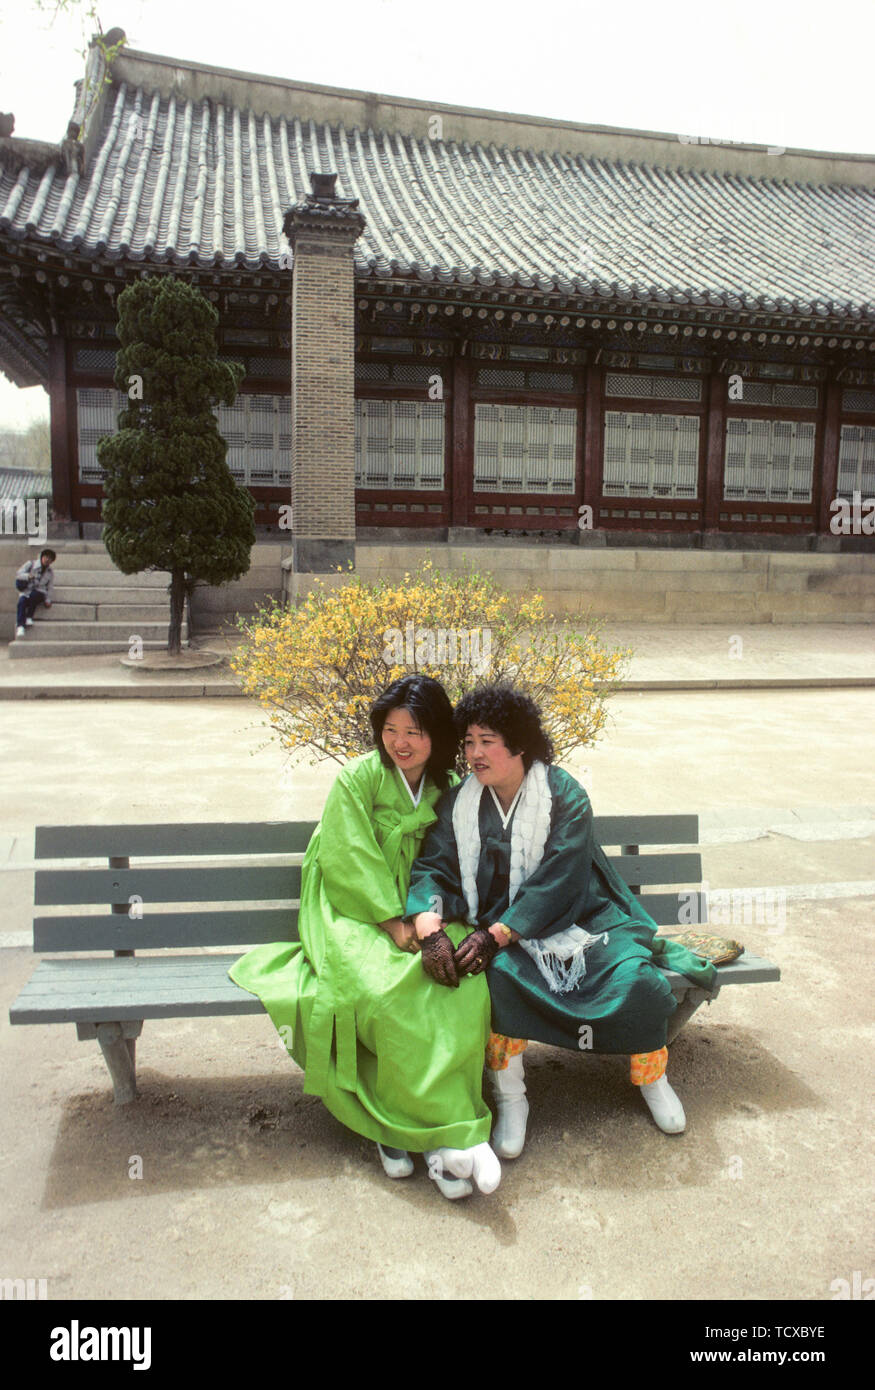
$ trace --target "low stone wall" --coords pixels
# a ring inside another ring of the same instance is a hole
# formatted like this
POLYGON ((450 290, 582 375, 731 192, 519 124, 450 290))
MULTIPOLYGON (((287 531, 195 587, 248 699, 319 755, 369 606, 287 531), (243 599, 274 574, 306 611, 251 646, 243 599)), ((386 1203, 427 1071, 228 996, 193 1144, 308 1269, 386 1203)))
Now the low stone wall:
POLYGON ((250 570, 240 579, 217 587, 197 586, 192 599, 192 619, 195 635, 199 631, 215 629, 234 619, 237 614, 254 615, 259 604, 266 604, 271 597, 280 600, 283 593, 283 561, 291 556, 291 544, 287 541, 258 540, 252 550, 250 570))
MULTIPOLYGON (((427 551, 439 568, 460 569, 469 563, 492 574, 510 593, 542 592, 548 607, 560 617, 587 612, 616 621, 695 624, 720 623, 875 622, 875 554, 827 554, 799 552, 597 549, 514 543, 476 546, 435 545, 431 546, 365 544, 356 546, 356 572, 365 580, 384 578, 398 581, 416 568, 427 551)), ((284 593, 307 592, 311 580, 285 572, 284 593)))
MULTIPOLYGON (((875 554, 825 554, 812 552, 671 550, 569 547, 498 541, 476 546, 447 544, 359 543, 356 548, 356 574, 369 581, 381 578, 400 580, 428 554, 438 567, 456 570, 469 563, 490 573, 512 594, 539 590, 555 614, 574 616, 588 611, 614 621, 669 623, 867 623, 875 621, 875 554)), ((260 539, 253 548, 251 569, 239 582, 196 590, 193 616, 195 631, 216 630, 239 614, 254 615, 258 604, 309 590, 313 577, 291 573, 291 544, 260 539)), ((38 549, 15 538, 0 540, 0 615, 12 639, 16 601, 15 570, 38 549)), ((324 584, 344 583, 343 575, 319 577, 324 584)), ((61 554, 68 542, 58 541, 52 546, 61 554)))

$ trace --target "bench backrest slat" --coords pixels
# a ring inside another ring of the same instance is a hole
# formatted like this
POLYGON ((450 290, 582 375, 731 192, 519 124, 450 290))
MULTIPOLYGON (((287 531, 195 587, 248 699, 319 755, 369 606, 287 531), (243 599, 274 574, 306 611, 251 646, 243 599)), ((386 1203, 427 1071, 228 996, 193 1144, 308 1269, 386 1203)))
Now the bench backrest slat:
MULTIPOLYGON (((215 823, 198 824, 36 827, 36 859, 125 857, 202 858, 212 855, 226 862, 213 864, 135 864, 130 868, 76 867, 35 870, 35 906, 72 907, 93 904, 135 905, 132 912, 39 917, 34 920, 34 951, 137 950, 245 945, 297 939, 297 906, 301 876, 300 864, 251 864, 246 858, 303 853, 315 827, 313 822, 215 823), (216 904, 215 908, 186 912, 150 910, 155 904, 216 904), (227 910, 226 904, 245 902, 256 906, 227 910), (265 907, 267 901, 284 906, 265 907)), ((600 843, 611 846, 697 844, 697 816, 595 817, 595 834, 600 843)), ((680 884, 698 886, 701 880, 701 855, 670 851, 646 854, 607 853, 610 861, 629 886, 680 884)), ((660 926, 679 926, 680 897, 676 893, 642 893, 638 900, 660 926)))
POLYGON ((172 856, 196 857, 203 855, 219 855, 223 856, 304 853, 315 828, 316 821, 245 823, 212 822, 196 824, 146 824, 110 826, 37 826, 35 833, 35 859, 172 856))
POLYGON ((287 900, 297 898, 301 879, 300 865, 235 867, 153 867, 140 865, 129 869, 80 869, 36 870, 34 876, 34 901, 36 906, 111 903, 127 904, 133 896, 141 897, 143 904, 162 903, 287 900))
POLYGON ((180 947, 254 945, 276 941, 298 941, 298 907, 228 911, 145 913, 141 919, 109 914, 68 917, 40 917, 34 919, 34 950, 42 952, 127 949, 146 950, 180 947))
MULTIPOLYGON (((35 834, 35 859, 172 856, 292 854, 304 852, 317 822, 228 822, 101 826, 37 826, 35 834)), ((698 816, 692 815, 594 816, 594 834, 601 844, 681 845, 698 843, 698 816)))

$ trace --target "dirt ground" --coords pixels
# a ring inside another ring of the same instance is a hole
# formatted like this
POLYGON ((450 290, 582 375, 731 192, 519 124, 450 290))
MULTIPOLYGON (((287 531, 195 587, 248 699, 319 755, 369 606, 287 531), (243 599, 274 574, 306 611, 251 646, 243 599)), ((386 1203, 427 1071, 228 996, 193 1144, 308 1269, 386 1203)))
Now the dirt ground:
MULTIPOLYGON (((116 1107, 96 1042, 77 1042, 73 1026, 9 1027, 7 1010, 35 964, 20 935, 31 923, 33 825, 109 820, 262 819, 314 816, 333 772, 327 767, 285 772, 247 706, 217 702, 56 703, 41 706, 39 736, 10 739, 0 785, 4 902, 0 1029, 2 1208, 0 1276, 46 1279, 49 1298, 259 1299, 532 1298, 557 1300, 834 1299, 834 1280, 872 1276, 871 1081, 860 1064, 872 1043, 873 896, 824 897, 818 884, 874 878, 875 840, 863 833, 804 841, 780 835, 705 849, 712 885, 809 884, 813 898, 790 902, 782 929, 756 924, 735 929, 745 945, 781 966, 782 982, 727 989, 694 1017, 670 1049, 669 1076, 687 1110, 687 1132, 670 1138, 656 1129, 621 1060, 532 1046, 527 1059, 531 1137, 494 1194, 451 1204, 441 1197, 421 1166, 410 1180, 385 1178, 372 1145, 343 1129, 303 1087, 266 1017, 147 1022, 138 1045, 139 1100, 116 1107)), ((859 807, 871 793, 871 691, 619 695, 605 740, 578 761, 590 767, 596 811, 750 809, 761 813, 801 806, 815 812, 828 784, 831 808, 859 807)))

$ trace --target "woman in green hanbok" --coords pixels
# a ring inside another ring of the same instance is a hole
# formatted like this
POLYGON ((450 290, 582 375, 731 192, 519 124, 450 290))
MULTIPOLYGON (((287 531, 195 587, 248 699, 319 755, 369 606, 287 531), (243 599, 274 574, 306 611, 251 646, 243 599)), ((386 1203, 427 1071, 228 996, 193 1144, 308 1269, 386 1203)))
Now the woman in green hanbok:
POLYGON ((337 775, 302 866, 298 943, 282 942, 255 947, 228 971, 238 985, 259 996, 291 1055, 305 1071, 304 1093, 321 1097, 328 1110, 348 1128, 376 1142, 385 1172, 393 1178, 413 1173, 412 1153, 423 1153, 430 1175, 447 1198, 469 1195, 472 1177, 481 1191, 493 1191, 500 1179, 500 1165, 487 1143, 492 1119, 481 1094, 484 1050, 489 1034, 490 1005, 486 980, 473 975, 450 984, 453 950, 467 933, 462 925, 450 933, 450 944, 421 942, 404 912, 411 868, 427 831, 437 818, 435 808, 443 791, 458 780, 451 771, 457 746, 451 705, 442 686, 431 678, 413 675, 392 684, 370 711, 376 750, 350 761, 337 775))

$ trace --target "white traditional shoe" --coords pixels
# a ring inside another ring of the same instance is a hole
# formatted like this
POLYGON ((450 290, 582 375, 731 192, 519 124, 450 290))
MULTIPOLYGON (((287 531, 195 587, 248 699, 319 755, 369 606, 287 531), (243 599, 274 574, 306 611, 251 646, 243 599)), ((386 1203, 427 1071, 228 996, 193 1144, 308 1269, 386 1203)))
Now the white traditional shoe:
POLYGON ((433 1180, 440 1191, 449 1200, 456 1200, 472 1195, 473 1187, 469 1181, 451 1176, 447 1176, 442 1156, 443 1150, 435 1151, 426 1151, 423 1155, 427 1164, 429 1177, 433 1180))
POLYGON ((377 1142, 377 1148, 384 1171, 389 1178, 403 1178, 412 1175, 415 1167, 409 1154, 405 1151, 388 1148, 384 1148, 381 1144, 377 1142))
POLYGON ((683 1133, 685 1129, 686 1119, 682 1104, 664 1074, 656 1081, 640 1086, 639 1089, 658 1127, 667 1134, 683 1133))
POLYGON ((520 1054, 510 1058, 506 1070, 487 1069, 497 1109, 497 1116, 491 1139, 492 1150, 500 1159, 511 1159, 519 1156, 524 1147, 529 1106, 524 1079, 523 1059, 520 1054))
POLYGON ((488 1143, 485 1142, 466 1150, 443 1148, 436 1151, 442 1162, 444 1169, 462 1179, 473 1178, 479 1190, 485 1194, 493 1192, 499 1185, 501 1178, 501 1168, 495 1153, 488 1143))
POLYGON ((25 621, 25 626, 29 628, 34 625, 34 620, 31 618, 27 618, 25 621))
POLYGON ((18 626, 16 629, 16 637, 23 637, 25 634, 25 628, 22 626, 18 626))

